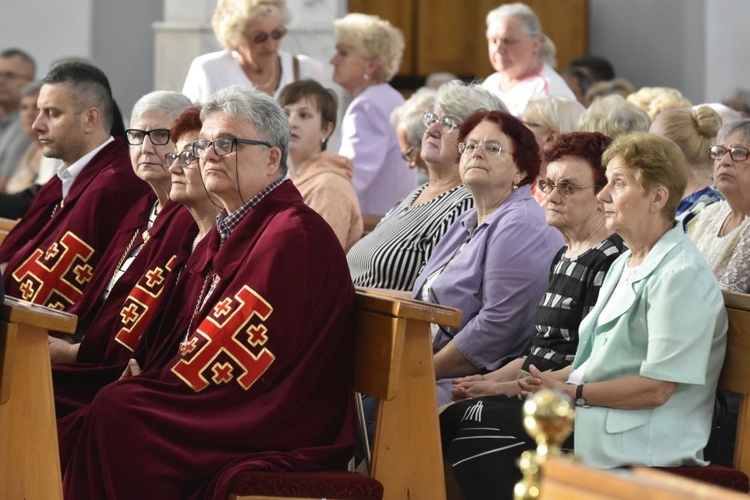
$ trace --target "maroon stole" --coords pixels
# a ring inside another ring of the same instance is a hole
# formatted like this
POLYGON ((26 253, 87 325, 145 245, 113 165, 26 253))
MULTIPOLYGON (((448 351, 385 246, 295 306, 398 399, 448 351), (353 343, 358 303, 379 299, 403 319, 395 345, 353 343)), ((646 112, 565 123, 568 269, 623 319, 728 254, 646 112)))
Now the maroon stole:
POLYGON ((345 257, 333 231, 318 214, 307 207, 289 180, 265 197, 241 222, 221 248, 213 235, 207 255, 215 254, 196 268, 205 302, 194 315, 195 303, 182 304, 188 310, 190 330, 183 348, 160 369, 149 369, 140 376, 122 380, 103 388, 87 410, 83 426, 65 471, 64 488, 67 498, 95 498, 114 490, 123 499, 140 498, 144 492, 163 498, 226 498, 227 479, 236 468, 245 467, 279 470, 313 470, 342 468, 352 453, 354 430, 352 387, 353 339, 351 335, 354 292, 345 257))
POLYGON ((149 186, 134 175, 127 152, 117 137, 92 158, 74 182, 65 200, 61 200, 62 184, 58 177, 53 177, 37 194, 27 214, 13 229, 0 247, 0 262, 8 262, 4 278, 6 294, 57 309, 67 310, 81 298, 101 258, 127 213, 136 201, 148 192, 149 186))
MULTIPOLYGON (((61 417, 89 402, 100 388, 118 378, 139 342, 165 295, 170 293, 185 262, 191 254, 193 240, 197 233, 197 227, 188 209, 169 201, 157 218, 149 233, 149 238, 126 272, 122 275, 93 319, 87 333, 81 342, 76 363, 53 364, 53 378, 57 417, 61 417)), ((127 223, 121 233, 131 238, 123 237, 122 241, 132 241, 133 234, 139 238, 141 233, 134 224, 127 223)), ((111 276, 97 284, 101 293, 111 276)), ((149 197, 152 202, 156 197, 149 197)))

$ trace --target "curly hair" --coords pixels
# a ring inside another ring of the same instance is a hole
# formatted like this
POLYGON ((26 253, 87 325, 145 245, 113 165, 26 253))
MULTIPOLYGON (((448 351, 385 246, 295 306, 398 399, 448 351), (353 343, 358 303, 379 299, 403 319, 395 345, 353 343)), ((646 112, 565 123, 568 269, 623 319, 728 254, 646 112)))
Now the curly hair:
POLYGON ((602 161, 602 156, 604 152, 612 143, 612 139, 604 134, 597 132, 574 132, 560 135, 557 140, 547 147, 544 152, 544 157, 547 162, 552 162, 558 160, 564 156, 570 156, 581 159, 587 162, 592 170, 594 181, 597 186, 604 186, 607 182, 605 174, 606 170, 602 161))
POLYGON ((519 187, 534 182, 539 174, 541 163, 541 157, 539 147, 533 133, 518 119, 509 113, 495 110, 491 111, 479 110, 467 118, 459 128, 459 142, 464 142, 471 131, 482 122, 486 121, 494 123, 499 126, 500 130, 509 138, 512 144, 514 162, 520 171, 524 173, 525 177, 518 185, 519 187))
POLYGON ((396 74, 400 66, 405 46, 404 38, 402 32, 387 21, 376 16, 357 13, 351 13, 333 22, 337 42, 353 46, 358 53, 365 57, 373 57, 379 62, 373 78, 377 81, 382 83, 390 81, 396 74))
POLYGON ((212 18, 212 25, 215 36, 222 46, 230 50, 236 50, 240 39, 248 24, 263 15, 277 15, 281 17, 283 24, 288 24, 291 20, 291 16, 287 8, 285 0, 219 0, 212 18))
POLYGON ((680 91, 676 89, 667 87, 644 87, 626 97, 628 101, 637 105, 647 112, 652 121, 660 112, 669 109, 676 108, 691 107, 692 103, 682 95, 680 91))

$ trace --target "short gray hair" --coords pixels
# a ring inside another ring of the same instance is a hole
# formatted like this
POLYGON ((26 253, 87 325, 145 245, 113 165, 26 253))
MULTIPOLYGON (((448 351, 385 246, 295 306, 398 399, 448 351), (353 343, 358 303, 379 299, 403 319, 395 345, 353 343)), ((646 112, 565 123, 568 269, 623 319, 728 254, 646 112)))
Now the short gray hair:
POLYGON ((561 134, 565 134, 577 131, 579 120, 585 109, 577 100, 559 96, 544 96, 530 99, 525 110, 533 114, 543 127, 547 129, 555 129, 561 134))
POLYGON ((171 91, 157 90, 144 95, 135 104, 131 113, 131 125, 146 115, 154 113, 166 113, 170 121, 170 126, 184 111, 193 106, 189 98, 182 93, 171 91))
POLYGON ((422 87, 400 106, 393 110, 391 114, 391 123, 397 128, 402 125, 406 133, 410 145, 415 146, 421 145, 422 138, 427 128, 423 122, 423 116, 426 111, 432 110, 435 101, 436 91, 430 88, 422 87))
POLYGON ((529 7, 522 3, 511 3, 502 5, 492 10, 487 14, 486 21, 488 29, 492 23, 501 19, 511 17, 515 17, 519 19, 523 22, 525 32, 532 37, 540 37, 544 36, 539 20, 534 11, 529 7))
POLYGON ((257 90, 235 85, 219 91, 210 97, 203 106, 200 117, 203 124, 213 114, 221 112, 233 118, 250 124, 254 126, 258 135, 258 140, 263 140, 282 150, 279 168, 282 177, 286 175, 290 135, 290 127, 288 119, 282 108, 275 99, 257 90))
POLYGON ((623 134, 633 132, 648 132, 651 122, 650 118, 644 110, 617 94, 612 94, 594 101, 582 115, 579 124, 579 130, 586 132, 599 132, 614 139, 623 134))
POLYGON ((727 136, 739 131, 743 134, 744 143, 747 145, 750 144, 750 119, 743 118, 736 120, 730 121, 724 124, 719 130, 717 136, 717 142, 722 143, 727 136))
POLYGON ((477 111, 483 109, 489 111, 496 110, 509 112, 507 107, 500 98, 477 83, 471 83, 467 84, 459 80, 455 80, 444 84, 438 89, 435 102, 435 109, 439 108, 447 115, 464 120, 477 111))

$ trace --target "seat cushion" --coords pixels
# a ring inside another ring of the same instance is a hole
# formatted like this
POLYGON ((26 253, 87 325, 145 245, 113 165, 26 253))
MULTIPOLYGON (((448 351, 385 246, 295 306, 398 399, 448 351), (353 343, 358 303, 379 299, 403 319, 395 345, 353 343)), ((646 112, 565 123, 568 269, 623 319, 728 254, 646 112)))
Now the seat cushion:
POLYGON ((750 481, 747 475, 741 471, 720 465, 712 464, 704 467, 698 466, 672 467, 657 467, 657 469, 698 480, 744 493, 750 492, 750 481))
POLYGON ((362 500, 383 500, 383 487, 380 482, 370 477, 351 472, 279 472, 243 471, 234 475, 231 485, 231 492, 239 496, 260 495, 274 497, 299 497, 362 500))

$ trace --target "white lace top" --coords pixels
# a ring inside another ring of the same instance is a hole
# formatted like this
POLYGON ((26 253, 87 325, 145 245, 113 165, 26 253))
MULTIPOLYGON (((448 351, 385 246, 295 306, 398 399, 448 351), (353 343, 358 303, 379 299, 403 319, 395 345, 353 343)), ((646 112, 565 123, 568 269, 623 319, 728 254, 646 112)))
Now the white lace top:
POLYGON ((701 211, 691 229, 690 236, 709 264, 722 289, 725 290, 746 293, 750 287, 750 217, 746 216, 738 227, 723 237, 718 236, 720 230, 731 210, 726 200, 708 206, 701 211))

